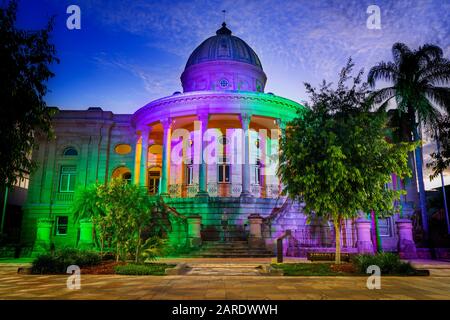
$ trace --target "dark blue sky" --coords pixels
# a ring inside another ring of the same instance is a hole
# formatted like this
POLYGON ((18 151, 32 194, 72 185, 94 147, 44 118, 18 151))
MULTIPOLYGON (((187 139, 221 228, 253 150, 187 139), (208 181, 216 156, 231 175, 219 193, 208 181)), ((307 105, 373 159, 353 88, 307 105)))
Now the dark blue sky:
MULTIPOLYGON (((348 58, 352 56, 358 68, 368 69, 381 60, 391 60, 391 47, 394 42, 403 42, 414 48, 429 42, 443 47, 446 56, 450 57, 450 0, 411 1, 407 0, 340 0, 332 1, 310 0, 227 0, 215 1, 198 0, 134 1, 96 0, 20 0, 18 26, 29 29, 42 28, 53 14, 57 16, 53 37, 61 63, 52 67, 57 76, 48 83, 50 91, 46 98, 49 105, 57 106, 62 109, 85 109, 93 106, 119 113, 132 113, 152 100, 181 90, 179 77, 191 52, 206 38, 215 34, 223 20, 222 10, 227 9, 227 23, 233 34, 245 40, 259 55, 268 78, 266 91, 301 102, 307 99, 303 85, 305 81, 318 85, 324 78, 332 82, 348 58), (74 3, 81 8, 81 30, 68 30, 66 26, 66 8, 74 3), (377 4, 381 10, 381 30, 371 30, 367 28, 367 6, 377 4)), ((435 145, 428 143, 425 147, 426 162, 435 145)), ((431 183, 426 181, 428 188, 439 183, 438 178, 431 183)), ((446 180, 450 183, 450 175, 446 175, 446 180)))
POLYGON ((41 28, 52 14, 57 17, 53 38, 61 63, 53 68, 57 76, 49 83, 50 92, 47 97, 48 103, 66 109, 84 109, 90 106, 98 106, 117 113, 131 113, 151 100, 168 95, 181 89, 179 77, 190 54, 204 39, 214 34, 223 20, 221 9, 228 9, 227 22, 231 30, 254 48, 261 60, 268 78, 267 91, 298 101, 307 100, 302 82, 306 81, 317 84, 324 78, 332 81, 349 56, 353 57, 358 67, 368 69, 379 60, 391 60, 390 48, 394 42, 401 41, 413 47, 429 42, 440 45, 448 57, 450 52, 450 0, 425 1, 371 1, 359 0, 319 1, 283 0, 163 1, 37 0, 21 0, 19 10, 19 26, 26 28, 41 28), (66 25, 66 9, 71 3, 81 7, 81 30, 67 30, 66 25), (366 27, 367 7, 371 4, 377 4, 381 10, 381 30, 371 30, 366 27))
POLYGON ((367 7, 374 1, 275 1, 269 0, 225 1, 104 1, 21 0, 19 10, 19 26, 32 29, 43 27, 50 16, 56 15, 56 23, 53 37, 61 63, 53 68, 57 76, 49 83, 50 92, 47 97, 48 103, 66 109, 84 109, 90 106, 97 106, 119 113, 131 113, 151 100, 167 95, 181 89, 179 77, 192 50, 207 37, 213 34, 223 20, 221 10, 228 9, 227 22, 233 33, 248 42, 259 55, 268 78, 267 90, 298 101, 306 100, 302 82, 307 81, 317 85, 324 77, 332 81, 349 56, 353 57, 358 67, 367 69, 379 60, 390 59, 390 48, 394 42, 401 41, 413 47, 429 42, 437 44, 444 48, 447 56, 450 51, 449 30, 450 1, 376 1, 381 10, 381 30, 371 30, 366 27, 367 7), (67 30, 66 25, 66 9, 71 3, 81 7, 81 30, 67 30))

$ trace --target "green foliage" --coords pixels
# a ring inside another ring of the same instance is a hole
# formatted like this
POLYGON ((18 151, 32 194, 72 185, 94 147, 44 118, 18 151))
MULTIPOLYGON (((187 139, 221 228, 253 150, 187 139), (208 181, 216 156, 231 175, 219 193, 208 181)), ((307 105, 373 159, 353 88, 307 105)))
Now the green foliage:
POLYGON ((410 263, 401 261, 398 255, 393 253, 380 253, 376 255, 357 255, 353 257, 353 263, 357 269, 361 273, 366 273, 368 266, 375 265, 381 268, 380 269, 382 274, 414 274, 416 270, 412 267, 410 263))
POLYGON ((349 275, 353 275, 349 272, 339 272, 332 270, 330 263, 286 263, 282 264, 273 264, 272 266, 277 269, 283 269, 283 275, 288 276, 326 276, 349 275))
POLYGON ((95 252, 85 251, 69 248, 65 248, 58 251, 53 255, 47 254, 40 255, 33 260, 32 265, 32 274, 61 274, 66 273, 67 267, 71 265, 76 265, 82 268, 84 267, 97 265, 101 263, 101 256, 95 252))
POLYGON ((20 178, 24 176, 24 172, 30 172, 36 167, 30 156, 31 151, 37 147, 36 138, 40 133, 52 137, 51 122, 52 109, 47 108, 44 98, 47 91, 46 82, 55 75, 48 68, 53 63, 58 61, 55 54, 55 47, 49 40, 54 20, 50 21, 45 29, 36 31, 20 30, 16 28, 17 1, 11 1, 5 6, 0 8, 0 138, 0 184, 11 186, 20 178))
POLYGON ((153 261, 157 259, 157 257, 162 256, 165 254, 165 249, 167 244, 167 240, 156 236, 151 236, 153 237, 148 238, 142 246, 141 260, 145 261, 150 260, 148 261, 153 261))
POLYGON ((160 199, 148 197, 146 189, 130 183, 122 179, 113 179, 107 184, 97 184, 78 191, 72 209, 76 219, 91 218, 100 235, 103 249, 103 244, 107 236, 112 236, 112 243, 116 248, 116 260, 134 258, 137 263, 144 258, 150 258, 158 253, 163 242, 154 240, 158 237, 161 238, 170 228, 170 222, 165 211, 161 208, 160 199), (143 242, 147 253, 142 256, 143 242))
POLYGON ((156 263, 151 263, 149 264, 134 264, 120 265, 115 267, 116 274, 125 275, 165 275, 165 270, 168 268, 172 268, 176 266, 172 264, 156 263))
POLYGON ((431 154, 432 162, 427 164, 427 168, 432 168, 432 173, 430 176, 430 180, 434 179, 440 175, 445 169, 449 167, 450 163, 450 117, 448 115, 438 118, 436 129, 431 136, 436 140, 439 145, 439 149, 431 154))
MULTIPOLYGON (((369 92, 366 84, 361 83, 362 70, 355 78, 350 75, 354 64, 350 60, 341 72, 336 90, 324 81, 319 90, 306 83, 306 88, 310 95, 312 103, 307 105, 308 109, 300 111, 298 117, 289 123, 281 140, 279 173, 287 194, 292 198, 304 200, 305 206, 304 212, 310 217, 321 217, 334 220, 337 240, 340 236, 339 231, 342 220, 357 217, 361 211, 366 212, 373 210, 382 217, 394 214, 394 200, 399 199, 402 192, 387 189, 386 184, 390 182, 392 172, 401 177, 411 174, 407 164, 408 151, 413 150, 414 145, 406 143, 390 143, 385 138, 387 118, 385 112, 370 112, 369 92), (346 86, 351 80, 351 86, 346 86)), ((336 262, 339 262, 340 252, 340 241, 336 240, 336 262)))

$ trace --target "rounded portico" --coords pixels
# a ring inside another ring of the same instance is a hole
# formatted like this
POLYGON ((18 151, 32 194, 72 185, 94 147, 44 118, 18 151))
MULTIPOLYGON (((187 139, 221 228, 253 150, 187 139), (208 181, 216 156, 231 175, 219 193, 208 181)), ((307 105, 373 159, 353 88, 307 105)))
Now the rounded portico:
POLYGON ((156 191, 154 184, 155 176, 159 181, 158 193, 177 197, 190 197, 202 195, 232 197, 240 196, 277 197, 279 192, 279 183, 276 173, 278 154, 278 137, 284 123, 294 117, 300 105, 290 100, 269 94, 246 92, 195 91, 166 97, 152 102, 142 108, 135 113, 132 121, 137 130, 138 136, 137 143, 135 179, 143 186, 149 186, 152 193, 156 191), (154 168, 161 168, 156 174, 154 168))

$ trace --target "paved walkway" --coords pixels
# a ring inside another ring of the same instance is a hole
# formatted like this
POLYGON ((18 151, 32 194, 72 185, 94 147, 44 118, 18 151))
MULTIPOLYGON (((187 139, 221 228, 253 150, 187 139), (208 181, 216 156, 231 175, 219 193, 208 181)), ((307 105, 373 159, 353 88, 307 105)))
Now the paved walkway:
POLYGON ((67 276, 61 275, 45 275, 41 276, 17 274, 15 269, 0 268, 0 299, 155 299, 172 300, 195 299, 201 300, 208 299, 269 299, 273 300, 334 299, 443 299, 450 300, 450 277, 433 276, 427 277, 382 277, 381 290, 367 290, 366 285, 367 277, 307 277, 249 276, 220 276, 214 275, 202 276, 198 275, 184 276, 131 276, 109 275, 81 275, 81 290, 71 290, 66 287, 67 276))
MULTIPOLYGON (((17 274, 17 266, 26 265, 28 261, 0 263, 0 299, 158 299, 169 300, 198 299, 270 299, 274 300, 331 299, 441 299, 450 300, 450 263, 426 260, 413 260, 412 264, 418 268, 431 270, 431 277, 382 277, 380 290, 369 290, 366 286, 367 277, 295 277, 263 276, 258 274, 256 266, 272 263, 270 258, 245 258, 241 259, 164 259, 160 262, 186 262, 191 268, 187 275, 177 276, 131 276, 109 275, 81 275, 81 290, 69 290, 66 285, 68 275, 27 275, 17 274)), ((284 262, 300 262, 311 263, 303 259, 289 258, 284 262)))

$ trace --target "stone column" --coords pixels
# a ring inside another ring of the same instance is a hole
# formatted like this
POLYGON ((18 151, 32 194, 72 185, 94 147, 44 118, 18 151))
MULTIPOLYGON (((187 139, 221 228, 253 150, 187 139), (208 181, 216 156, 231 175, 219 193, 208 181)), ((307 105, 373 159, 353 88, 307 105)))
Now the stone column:
POLYGON ((398 236, 398 250, 400 257, 404 259, 408 259, 417 258, 417 255, 415 243, 414 243, 412 230, 413 228, 411 220, 407 219, 400 219, 396 221, 398 236))
POLYGON ((264 242, 262 236, 262 224, 263 220, 261 216, 258 214, 252 214, 248 217, 250 233, 249 235, 248 242, 250 247, 262 247, 264 246, 264 242))
MULTIPOLYGON (((278 167, 279 163, 280 143, 281 136, 282 136, 286 129, 286 121, 285 121, 281 119, 276 119, 276 123, 278 127, 278 133, 277 140, 278 138, 277 145, 277 151, 276 149, 277 155, 277 160, 276 167, 278 167)), ((278 192, 277 196, 279 196, 284 187, 278 175, 276 175, 277 177, 278 188, 278 192)), ((271 137, 272 140, 275 137, 271 137)), ((271 153, 273 152, 271 149, 271 153)))
POLYGON ((368 219, 360 218, 356 220, 357 238, 357 240, 356 245, 358 249, 358 252, 361 253, 373 254, 373 244, 371 238, 371 223, 368 219))
POLYGON ((78 244, 78 248, 81 249, 92 249, 96 246, 95 245, 93 237, 93 224, 91 220, 89 219, 84 219, 80 220, 80 239, 78 244))
POLYGON ((201 245, 202 242, 201 237, 201 221, 202 219, 200 215, 192 215, 187 217, 188 229, 188 242, 191 247, 193 246, 197 246, 201 245))
POLYGON ((149 134, 151 130, 151 128, 147 126, 140 128, 142 141, 141 139, 141 148, 140 169, 140 173, 139 186, 142 187, 147 187, 148 183, 148 170, 147 166, 148 162, 148 156, 149 138, 149 134))
POLYGON ((250 142, 249 127, 251 119, 251 115, 244 112, 241 116, 241 121, 243 133, 243 149, 244 155, 243 159, 244 163, 242 165, 242 188, 241 197, 252 197, 250 186, 250 156, 249 152, 250 142))
POLYGON ((168 118, 161 121, 163 128, 163 139, 162 162, 161 177, 160 184, 161 182, 160 193, 163 196, 168 196, 169 185, 170 163, 171 141, 171 132, 173 123, 171 118, 168 118))
POLYGON ((42 253, 48 252, 51 247, 51 234, 53 223, 54 222, 52 218, 37 218, 36 233, 36 238, 32 252, 32 256, 36 256, 42 253))
POLYGON ((200 139, 200 144, 199 149, 197 149, 200 153, 199 157, 200 161, 199 168, 199 190, 196 196, 199 197, 208 197, 207 186, 207 167, 206 160, 204 156, 205 145, 206 143, 204 140, 206 130, 208 126, 209 114, 199 114, 197 119, 201 122, 200 139))

